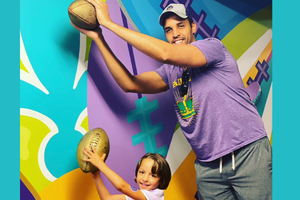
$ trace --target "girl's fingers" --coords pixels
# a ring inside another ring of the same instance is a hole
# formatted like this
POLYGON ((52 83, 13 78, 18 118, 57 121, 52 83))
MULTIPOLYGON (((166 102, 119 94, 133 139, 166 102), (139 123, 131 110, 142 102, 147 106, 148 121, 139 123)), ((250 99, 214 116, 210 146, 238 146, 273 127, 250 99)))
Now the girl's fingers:
POLYGON ((83 149, 83 154, 87 156, 89 159, 90 155, 84 150, 83 149))
POLYGON ((83 151, 84 154, 88 156, 90 156, 94 153, 92 152, 91 152, 86 146, 83 151))
POLYGON ((95 149, 94 145, 91 145, 91 146, 93 153, 96 153, 96 149, 95 149))

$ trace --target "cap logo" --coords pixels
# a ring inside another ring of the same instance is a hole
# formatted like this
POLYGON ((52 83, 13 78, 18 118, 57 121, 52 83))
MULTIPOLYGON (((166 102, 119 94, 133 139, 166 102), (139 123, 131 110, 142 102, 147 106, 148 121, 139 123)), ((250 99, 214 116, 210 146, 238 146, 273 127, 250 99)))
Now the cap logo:
POLYGON ((171 5, 165 10, 169 10, 173 9, 173 6, 171 5))

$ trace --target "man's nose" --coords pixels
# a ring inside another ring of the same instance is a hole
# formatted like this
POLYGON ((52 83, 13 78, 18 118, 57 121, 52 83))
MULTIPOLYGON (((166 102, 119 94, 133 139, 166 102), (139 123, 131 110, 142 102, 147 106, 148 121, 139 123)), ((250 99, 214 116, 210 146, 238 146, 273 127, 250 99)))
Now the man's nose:
POLYGON ((172 34, 173 32, 173 38, 175 38, 179 36, 179 31, 177 29, 173 29, 172 34))

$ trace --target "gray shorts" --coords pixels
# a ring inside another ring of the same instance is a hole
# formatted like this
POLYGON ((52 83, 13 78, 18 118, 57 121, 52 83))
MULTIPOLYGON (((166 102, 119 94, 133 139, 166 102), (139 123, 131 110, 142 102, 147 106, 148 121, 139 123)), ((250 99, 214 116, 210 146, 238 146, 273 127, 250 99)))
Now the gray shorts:
POLYGON ((268 200, 272 199, 272 148, 268 137, 263 138, 237 150, 234 153, 234 161, 231 153, 222 158, 221 169, 220 166, 220 159, 210 162, 202 162, 196 159, 195 163, 197 187, 198 189, 198 199, 200 200, 204 199, 223 200, 268 200))

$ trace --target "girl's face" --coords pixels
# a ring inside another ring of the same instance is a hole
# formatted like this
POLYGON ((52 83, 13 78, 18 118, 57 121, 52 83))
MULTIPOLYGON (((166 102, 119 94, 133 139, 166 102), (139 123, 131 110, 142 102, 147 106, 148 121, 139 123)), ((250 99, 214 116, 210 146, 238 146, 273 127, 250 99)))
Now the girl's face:
POLYGON ((158 174, 152 174, 152 166, 154 165, 154 161, 152 159, 146 158, 144 159, 143 159, 137 174, 136 181, 138 185, 140 190, 152 190, 158 188, 160 178, 156 175, 158 174))

